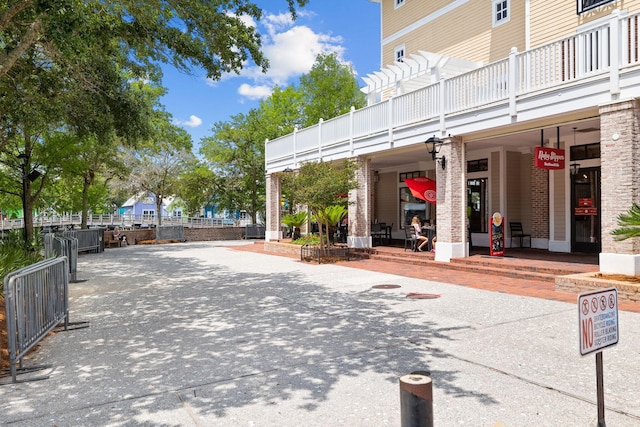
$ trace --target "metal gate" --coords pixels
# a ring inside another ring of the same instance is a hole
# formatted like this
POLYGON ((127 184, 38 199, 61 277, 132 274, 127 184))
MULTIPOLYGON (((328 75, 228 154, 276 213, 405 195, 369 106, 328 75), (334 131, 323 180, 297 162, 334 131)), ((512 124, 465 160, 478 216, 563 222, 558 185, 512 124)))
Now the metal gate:
POLYGON ((68 329, 68 291, 69 277, 66 257, 59 257, 45 260, 10 273, 4 277, 4 286, 9 359, 12 382, 17 382, 16 378, 18 366, 22 370, 22 359, 39 341, 57 326, 64 322, 64 329, 68 329))

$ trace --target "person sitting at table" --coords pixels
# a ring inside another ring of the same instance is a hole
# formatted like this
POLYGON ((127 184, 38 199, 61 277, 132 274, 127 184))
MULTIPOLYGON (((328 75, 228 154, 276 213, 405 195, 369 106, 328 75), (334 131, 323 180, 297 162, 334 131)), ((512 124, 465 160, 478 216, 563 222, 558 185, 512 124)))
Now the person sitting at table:
POLYGON ((411 225, 414 229, 416 237, 416 244, 417 246, 415 250, 418 251, 423 251, 423 247, 428 243, 428 238, 422 234, 421 222, 419 216, 414 216, 412 220, 411 225))

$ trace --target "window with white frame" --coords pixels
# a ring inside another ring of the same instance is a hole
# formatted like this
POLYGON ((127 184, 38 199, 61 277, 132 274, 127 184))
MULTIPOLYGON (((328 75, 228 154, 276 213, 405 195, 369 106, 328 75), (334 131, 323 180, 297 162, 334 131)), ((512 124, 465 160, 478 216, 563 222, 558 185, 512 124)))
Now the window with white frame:
POLYGON ((493 26, 495 27, 502 24, 507 23, 510 19, 510 0, 492 0, 493 16, 493 26))
POLYGON ((405 47, 406 46, 402 45, 401 46, 397 46, 394 50, 394 58, 396 62, 403 62, 405 57, 405 47))
POLYGON ((599 7, 606 4, 614 2, 614 0, 577 0, 577 14, 581 14, 588 11, 599 7))
POLYGON ((144 210, 142 211, 143 219, 146 220, 151 220, 155 219, 155 210, 144 210))
POLYGON ((403 4, 404 6, 405 0, 395 0, 394 7, 394 8, 398 9, 397 8, 402 6, 403 4))

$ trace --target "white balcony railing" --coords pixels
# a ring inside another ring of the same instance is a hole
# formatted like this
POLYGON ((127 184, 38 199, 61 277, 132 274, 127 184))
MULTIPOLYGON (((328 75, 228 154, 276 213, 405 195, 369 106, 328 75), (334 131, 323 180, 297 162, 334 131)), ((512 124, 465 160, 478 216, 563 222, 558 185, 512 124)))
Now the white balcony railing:
POLYGON ((392 136, 397 129, 422 123, 431 123, 433 129, 447 130, 445 122, 448 116, 486 108, 499 104, 505 106, 508 116, 517 117, 521 99, 534 94, 575 84, 587 79, 605 76, 608 80, 608 90, 611 98, 619 93, 621 75, 628 71, 640 75, 637 66, 640 62, 640 37, 639 14, 625 15, 619 11, 614 11, 606 24, 592 28, 554 42, 520 53, 514 49, 507 58, 485 66, 384 101, 298 131, 266 143, 265 151, 267 171, 272 172, 298 166, 301 161, 323 158, 323 153, 339 153, 334 156, 351 156, 360 145, 367 145, 364 141, 388 134, 392 136))

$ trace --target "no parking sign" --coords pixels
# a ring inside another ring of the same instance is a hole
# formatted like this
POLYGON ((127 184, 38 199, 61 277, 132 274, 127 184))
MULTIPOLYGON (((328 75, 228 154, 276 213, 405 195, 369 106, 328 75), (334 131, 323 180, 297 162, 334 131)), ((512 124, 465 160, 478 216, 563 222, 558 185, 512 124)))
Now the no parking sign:
POLYGON ((618 306, 617 289, 613 288, 609 288, 596 291, 581 293, 578 298, 579 320, 579 331, 580 355, 586 355, 617 344, 619 336, 618 319, 618 306))
POLYGON ((596 364, 596 383, 597 391, 598 427, 606 427, 605 415, 603 369, 603 358, 601 350, 617 344, 619 336, 618 317, 618 300, 616 287, 589 292, 581 293, 578 298, 580 354, 584 356, 595 352, 596 364))

